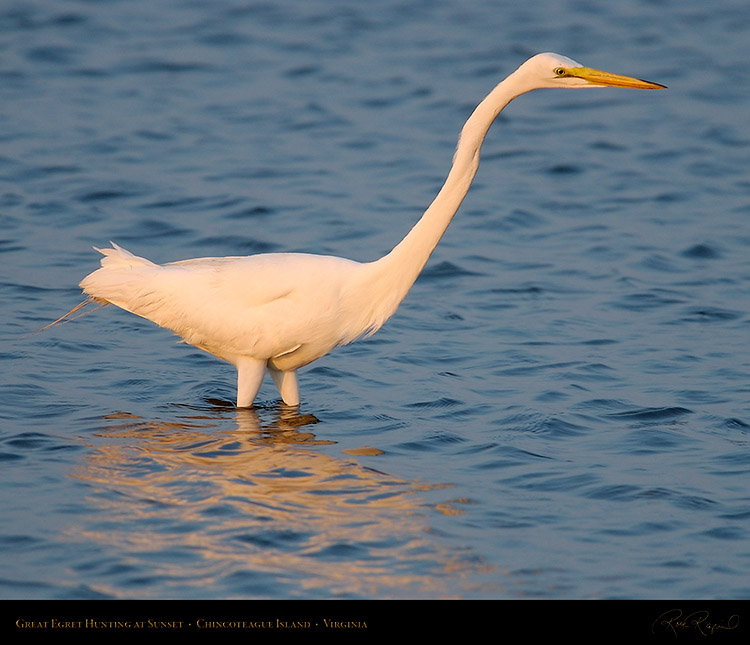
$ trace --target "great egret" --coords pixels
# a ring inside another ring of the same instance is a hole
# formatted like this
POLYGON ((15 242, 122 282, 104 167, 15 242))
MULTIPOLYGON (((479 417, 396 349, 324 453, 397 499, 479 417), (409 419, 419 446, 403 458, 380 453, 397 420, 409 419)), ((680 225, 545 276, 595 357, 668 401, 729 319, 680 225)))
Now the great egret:
POLYGON ((336 257, 291 253, 275 253, 241 257, 202 258, 157 265, 112 243, 112 248, 98 249, 104 256, 100 268, 84 278, 80 285, 89 298, 70 313, 91 302, 110 303, 171 330, 187 342, 233 364, 238 372, 236 406, 251 406, 268 370, 285 404, 295 406, 300 404, 296 371, 339 346, 375 332, 392 316, 422 270, 467 193, 478 168, 480 148, 494 119, 515 97, 535 89, 556 88, 614 87, 653 89, 665 87, 648 81, 594 70, 558 54, 544 53, 530 58, 491 91, 470 116, 461 132, 450 172, 441 190, 417 223, 392 251, 377 261, 362 263, 336 257))

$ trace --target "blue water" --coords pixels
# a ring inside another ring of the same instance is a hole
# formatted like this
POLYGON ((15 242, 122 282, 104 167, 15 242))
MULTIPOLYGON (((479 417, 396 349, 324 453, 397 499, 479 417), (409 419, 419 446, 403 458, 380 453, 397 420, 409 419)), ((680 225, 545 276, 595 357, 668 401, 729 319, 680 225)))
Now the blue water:
POLYGON ((176 0, 6 0, 0 9, 0 458, 0 597, 17 598, 747 598, 750 594, 750 243, 749 6, 739 0, 637 0, 626 3, 383 0, 369 3, 305 0, 272 3, 176 0), (302 404, 298 412, 280 407, 271 383, 264 384, 255 410, 233 409, 235 370, 149 323, 112 307, 39 334, 31 334, 81 301, 77 283, 99 263, 92 248, 112 240, 157 262, 270 251, 307 251, 371 260, 388 251, 409 229, 445 179, 459 129, 473 107, 495 83, 536 51, 556 51, 589 65, 665 83, 669 91, 536 92, 513 103, 490 131, 475 187, 398 314, 376 336, 332 353, 300 373, 302 404))

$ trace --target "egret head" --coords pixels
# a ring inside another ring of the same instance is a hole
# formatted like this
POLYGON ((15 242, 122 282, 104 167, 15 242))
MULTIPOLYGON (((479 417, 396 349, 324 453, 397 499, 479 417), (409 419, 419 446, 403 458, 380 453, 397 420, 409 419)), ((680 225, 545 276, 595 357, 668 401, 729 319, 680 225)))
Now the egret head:
POLYGON ((640 79, 602 71, 586 67, 567 57, 552 53, 542 53, 531 58, 518 68, 518 72, 526 74, 534 81, 539 88, 573 88, 596 87, 619 87, 639 89, 663 89, 665 86, 640 79))

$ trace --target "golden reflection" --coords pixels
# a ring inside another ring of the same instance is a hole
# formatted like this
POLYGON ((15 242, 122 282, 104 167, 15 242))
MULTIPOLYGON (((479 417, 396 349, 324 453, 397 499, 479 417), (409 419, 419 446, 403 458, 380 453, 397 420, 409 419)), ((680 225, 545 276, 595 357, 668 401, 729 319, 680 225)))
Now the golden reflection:
MULTIPOLYGON (((121 413, 110 415, 94 438, 95 443, 75 475, 91 485, 92 520, 73 537, 113 547, 131 567, 147 566, 149 575, 159 580, 153 592, 163 598, 165 585, 181 598, 183 587, 203 584, 208 594, 221 596, 304 597, 314 592, 330 597, 438 597, 456 595, 456 574, 464 578, 487 569, 474 554, 459 554, 442 544, 430 525, 432 514, 457 514, 461 500, 428 501, 425 496, 443 486, 407 481, 362 465, 355 458, 330 454, 330 441, 318 440, 312 430, 318 419, 282 405, 274 409, 184 408, 185 413, 170 420, 148 420, 121 413), (243 592, 243 579, 265 581, 265 593, 253 586, 243 592)), ((132 594, 122 584, 103 577, 97 590, 123 598, 132 594)), ((360 454, 377 455, 383 451, 365 446, 360 454)), ((132 595, 148 597, 148 589, 136 588, 132 595)))

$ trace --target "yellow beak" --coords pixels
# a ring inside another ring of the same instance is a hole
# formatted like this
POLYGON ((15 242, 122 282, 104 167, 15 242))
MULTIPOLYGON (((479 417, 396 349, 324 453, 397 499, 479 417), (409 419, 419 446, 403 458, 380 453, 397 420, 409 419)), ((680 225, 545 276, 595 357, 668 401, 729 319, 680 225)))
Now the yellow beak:
POLYGON ((568 76, 582 79, 595 86, 607 86, 640 89, 665 89, 666 86, 648 81, 631 77, 620 75, 585 67, 573 67, 569 68, 565 68, 565 76, 568 76))

